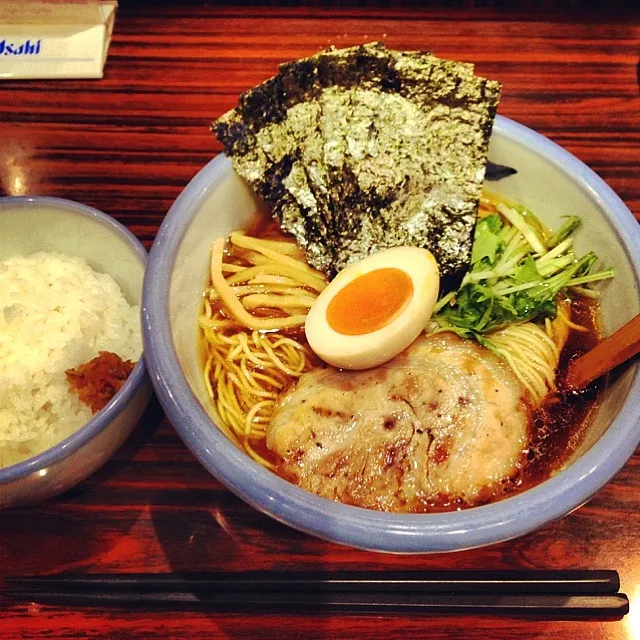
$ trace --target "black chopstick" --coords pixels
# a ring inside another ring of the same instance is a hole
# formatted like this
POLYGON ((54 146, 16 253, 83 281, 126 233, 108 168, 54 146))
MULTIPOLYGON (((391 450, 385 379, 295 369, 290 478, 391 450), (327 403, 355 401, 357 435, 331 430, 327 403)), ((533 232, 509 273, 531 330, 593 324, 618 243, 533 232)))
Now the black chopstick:
POLYGON ((320 594, 271 591, 231 592, 212 591, 208 592, 150 592, 142 593, 130 591, 54 591, 36 593, 15 591, 9 594, 12 598, 24 601, 71 606, 91 606, 136 608, 145 607, 179 610, 185 609, 261 613, 287 612, 294 613, 374 613, 380 615, 389 613, 446 615, 451 614, 478 614, 565 617, 619 617, 628 613, 629 603, 625 594, 571 595, 556 594, 548 595, 535 594, 497 595, 391 593, 373 592, 363 593, 341 592, 320 594))
POLYGON ((378 592, 382 591, 432 593, 555 594, 614 594, 620 589, 618 572, 611 570, 563 570, 559 571, 381 571, 285 572, 255 571, 236 573, 191 573, 165 574, 149 573, 89 574, 60 574, 45 576, 21 576, 5 578, 5 586, 12 590, 39 591, 73 589, 88 591, 93 590, 109 591, 128 590, 145 592, 214 591, 272 591, 306 593, 333 592, 378 592))
POLYGON ((394 571, 272 572, 152 574, 147 573, 101 574, 60 574, 45 576, 17 576, 5 578, 2 594, 15 601, 72 606, 180 609, 263 613, 274 612, 310 613, 406 613, 522 615, 571 618, 588 617, 617 617, 625 615, 629 608, 627 595, 617 593, 620 583, 617 572, 608 570, 569 570, 565 571, 394 571))
POLYGON ((517 173, 517 169, 504 165, 497 164, 490 161, 487 161, 486 165, 485 178, 490 181, 494 181, 502 179, 508 177, 517 173))

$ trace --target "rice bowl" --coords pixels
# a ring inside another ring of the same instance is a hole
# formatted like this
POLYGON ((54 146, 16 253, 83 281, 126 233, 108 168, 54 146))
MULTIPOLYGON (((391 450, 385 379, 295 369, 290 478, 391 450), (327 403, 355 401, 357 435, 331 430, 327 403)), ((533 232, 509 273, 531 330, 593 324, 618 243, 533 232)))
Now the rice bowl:
MULTIPOLYGON (((19 256, 31 256, 40 252, 76 256, 71 261, 86 275, 85 269, 108 275, 88 284, 85 298, 95 296, 94 313, 72 321, 78 334, 85 333, 85 338, 96 350, 106 346, 105 337, 111 346, 136 359, 137 363, 122 388, 94 417, 86 407, 79 407, 77 398, 71 398, 69 407, 63 400, 63 410, 78 413, 76 424, 48 434, 51 439, 41 443, 47 449, 36 453, 34 449, 21 452, 23 460, 0 469, 0 506, 32 503, 64 491, 92 473, 119 447, 134 427, 150 397, 150 387, 139 345, 127 345, 132 335, 131 326, 139 321, 135 305, 139 304, 146 252, 138 240, 115 220, 96 210, 74 202, 52 198, 26 198, 0 198, 0 233, 4 239, 0 251, 0 262, 21 262, 19 256), (114 315, 104 324, 105 313, 104 304, 96 299, 106 292, 113 297, 114 287, 121 291, 122 300, 114 302, 114 315)), ((58 364, 76 366, 95 352, 69 344, 66 351, 76 353, 72 359, 58 364)), ((50 332, 49 348, 58 338, 61 351, 65 351, 59 325, 50 332)), ((13 307, 3 313, 5 322, 18 317, 23 309, 13 307)), ((36 363, 42 364, 42 354, 37 348, 31 355, 36 363)), ((71 304, 73 314, 83 315, 84 306, 71 304)), ((54 325, 62 319, 49 309, 48 314, 54 325)), ((33 431, 33 425, 23 424, 22 428, 29 436, 33 431)), ((46 332, 42 332, 40 346, 47 343, 46 332)), ((45 398, 45 404, 53 402, 54 398, 45 398)), ((20 378, 13 370, 14 381, 20 378)), ((78 288, 74 283, 73 290, 78 294, 78 288)))

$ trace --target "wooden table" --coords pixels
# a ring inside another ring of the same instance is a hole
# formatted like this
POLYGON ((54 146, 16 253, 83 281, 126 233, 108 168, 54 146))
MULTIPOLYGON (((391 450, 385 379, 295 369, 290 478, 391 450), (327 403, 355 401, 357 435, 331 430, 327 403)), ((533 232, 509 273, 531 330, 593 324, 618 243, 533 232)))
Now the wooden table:
MULTIPOLYGON (((441 56, 473 62, 479 72, 504 83, 500 113, 540 131, 585 161, 616 190, 637 217, 640 213, 640 103, 637 72, 640 20, 619 17, 608 20, 475 12, 453 14, 366 10, 169 8, 157 7, 120 10, 103 81, 9 82, 0 85, 0 182, 2 195, 46 195, 70 198, 98 207, 124 223, 149 247, 167 209, 186 184, 221 148, 207 128, 211 120, 236 104, 237 94, 274 74, 278 62, 309 55, 331 44, 341 46, 381 39, 397 49, 430 48, 441 56)), ((622 620, 546 621, 493 617, 423 617, 300 615, 255 615, 116 611, 40 606, 0 606, 1 638, 289 638, 512 638, 640 638, 640 452, 590 503, 569 516, 521 539, 475 551, 416 557, 391 556, 353 550, 309 537, 279 524, 244 504, 209 475, 180 441, 156 404, 151 405, 133 436, 111 462, 76 489, 39 507, 9 510, 0 514, 0 575, 66 571, 83 572, 290 569, 615 568, 621 573, 622 589, 631 597, 631 613, 622 620)))

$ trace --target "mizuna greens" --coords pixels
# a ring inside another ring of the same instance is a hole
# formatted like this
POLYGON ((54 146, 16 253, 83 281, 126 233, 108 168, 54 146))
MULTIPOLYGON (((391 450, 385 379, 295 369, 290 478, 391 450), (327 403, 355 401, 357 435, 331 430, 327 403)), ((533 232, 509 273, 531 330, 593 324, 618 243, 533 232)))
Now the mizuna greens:
POLYGON ((557 295, 562 292, 573 292, 590 297, 597 297, 598 293, 589 287, 590 283, 613 277, 613 269, 591 272, 598 258, 592 251, 579 258, 573 251, 572 232, 581 224, 577 216, 567 216, 561 227, 554 234, 545 228, 535 215, 522 205, 511 206, 483 199, 480 218, 477 222, 470 269, 458 290, 439 299, 433 319, 437 326, 436 330, 452 330, 464 337, 472 337, 484 343, 483 335, 511 325, 537 319, 554 318, 557 312, 557 295))

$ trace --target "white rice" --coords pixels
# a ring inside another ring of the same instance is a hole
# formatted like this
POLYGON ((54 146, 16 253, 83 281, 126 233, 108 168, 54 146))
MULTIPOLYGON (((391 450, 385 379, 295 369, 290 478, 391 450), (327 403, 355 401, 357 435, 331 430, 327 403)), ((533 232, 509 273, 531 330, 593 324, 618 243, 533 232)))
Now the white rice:
POLYGON ((139 308, 128 304, 112 276, 94 272, 84 260, 57 253, 41 252, 28 257, 13 257, 0 262, 0 468, 22 461, 49 448, 75 432, 92 417, 91 411, 70 389, 64 372, 96 357, 99 351, 110 351, 125 359, 137 361, 142 353, 139 308))

